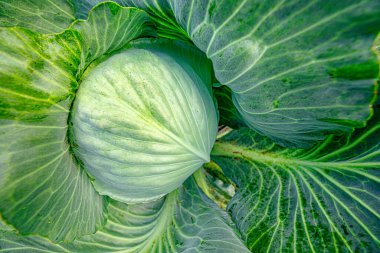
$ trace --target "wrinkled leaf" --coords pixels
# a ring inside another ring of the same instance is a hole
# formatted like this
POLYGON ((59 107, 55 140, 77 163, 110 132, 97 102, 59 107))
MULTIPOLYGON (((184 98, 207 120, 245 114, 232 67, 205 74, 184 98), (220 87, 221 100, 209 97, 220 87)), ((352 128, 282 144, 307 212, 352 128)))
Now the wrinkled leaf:
MULTIPOLYGON (((140 9, 144 10, 150 14, 150 17, 154 22, 157 33, 160 37, 165 38, 176 40, 181 40, 191 42, 186 32, 182 28, 175 20, 173 13, 170 8, 169 3, 165 0, 146 1, 132 0, 116 0, 113 2, 116 2, 122 6, 127 6, 136 7, 140 9)), ((77 18, 85 19, 90 11, 92 7, 99 3, 106 2, 103 0, 72 0, 75 7, 76 13, 77 18)))
POLYGON ((213 62, 215 73, 218 80, 233 90, 234 103, 250 127, 283 145, 305 147, 323 138, 326 133, 351 131, 353 127, 363 127, 370 114, 369 104, 374 96, 374 79, 378 74, 378 65, 370 48, 380 25, 380 2, 371 0, 353 1, 287 1, 277 0, 264 2, 258 1, 224 1, 208 1, 171 1, 177 19, 187 31, 198 48, 202 49, 213 62))
POLYGON ((262 137, 250 130, 244 129, 233 132, 214 146, 212 159, 221 166, 226 175, 236 183, 239 189, 229 204, 228 209, 237 225, 251 251, 256 252, 264 249, 270 252, 288 252, 292 251, 311 252, 376 252, 380 250, 380 230, 378 225, 380 221, 380 130, 379 117, 376 117, 368 127, 346 137, 336 137, 330 136, 323 142, 308 150, 283 148, 276 145, 268 138, 262 137))
POLYGON ((124 8, 115 3, 104 3, 98 5, 88 13, 88 20, 77 20, 70 28, 77 31, 81 34, 83 47, 82 48, 85 65, 82 68, 86 67, 94 60, 107 53, 110 53, 121 48, 126 45, 132 40, 139 37, 154 34, 150 27, 151 25, 149 17, 144 11, 136 8, 124 8))
POLYGON ((183 187, 161 199, 151 203, 128 205, 115 201, 111 201, 109 207, 109 218, 106 226, 95 234, 83 237, 70 244, 55 245, 43 238, 35 236, 21 237, 16 235, 13 231, 0 227, 0 248, 6 250, 28 250, 28 252, 132 252, 140 253, 147 252, 220 252, 242 253, 249 252, 240 240, 234 230, 232 223, 225 212, 221 210, 204 195, 191 177, 183 187))
POLYGON ((69 108, 77 83, 74 77, 80 62, 76 38, 72 31, 50 39, 24 30, 11 28, 0 30, 0 50, 2 55, 0 62, 0 123, 0 159, 1 163, 0 172, 0 210, 3 217, 6 221, 14 226, 23 234, 32 233, 38 233, 54 240, 73 239, 79 235, 91 233, 104 222, 105 201, 96 193, 83 170, 77 165, 70 152, 66 137, 69 108))
POLYGON ((27 28, 33 31, 45 34, 54 33, 58 33, 69 27, 71 23, 75 20, 73 7, 71 1, 61 0, 58 1, 54 0, 0 0, 0 27, 14 27, 18 26, 27 28))

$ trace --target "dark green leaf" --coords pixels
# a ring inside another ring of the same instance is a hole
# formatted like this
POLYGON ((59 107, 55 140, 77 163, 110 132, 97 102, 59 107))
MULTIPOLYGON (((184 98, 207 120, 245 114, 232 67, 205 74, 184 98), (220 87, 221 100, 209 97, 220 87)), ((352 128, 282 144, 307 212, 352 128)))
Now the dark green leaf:
POLYGON ((171 1, 170 3, 176 19, 187 32, 197 47, 204 51, 213 62, 215 74, 218 80, 232 89, 234 104, 250 127, 283 145, 305 147, 325 138, 326 133, 350 132, 355 127, 363 127, 371 114, 370 104, 374 96, 374 84, 378 71, 378 64, 370 48, 380 26, 380 1, 360 0, 337 1, 333 0, 303 1, 294 0, 290 1, 278 0, 262 1, 232 0, 220 1, 216 0, 200 1, 171 1))
POLYGON ((380 116, 371 121, 368 127, 346 137, 329 137, 318 145, 308 150, 283 148, 274 144, 269 138, 262 137, 251 130, 245 129, 233 132, 215 145, 212 158, 237 185, 239 189, 229 204, 228 208, 251 252, 288 252, 292 251, 309 252, 376 252, 380 250, 380 197, 380 116))
POLYGON ((217 101, 220 118, 220 120, 219 124, 231 127, 235 129, 246 126, 245 122, 241 115, 237 110, 233 103, 232 98, 231 90, 226 86, 217 87, 213 86, 216 87, 213 89, 214 93, 213 93, 217 101))

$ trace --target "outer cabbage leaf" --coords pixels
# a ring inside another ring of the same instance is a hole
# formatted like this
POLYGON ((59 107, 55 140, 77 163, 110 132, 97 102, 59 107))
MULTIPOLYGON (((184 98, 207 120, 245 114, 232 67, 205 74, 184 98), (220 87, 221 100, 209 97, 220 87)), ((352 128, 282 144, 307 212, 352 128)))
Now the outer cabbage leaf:
POLYGON ((270 139, 262 137, 250 130, 245 129, 233 132, 215 145, 212 158, 237 185, 239 189, 227 207, 251 251, 284 252, 296 251, 303 252, 376 252, 380 250, 380 212, 380 114, 366 128, 345 137, 336 137, 330 136, 323 142, 309 150, 297 149, 288 149, 277 146, 270 139))
MULTIPOLYGON (((94 179, 93 183, 98 192, 127 203, 144 202, 159 198, 177 188, 196 170, 209 160, 209 155, 217 134, 217 113, 210 92, 205 81, 210 80, 211 73, 196 67, 193 69, 185 59, 186 54, 180 52, 186 49, 185 45, 174 50, 176 53, 166 53, 171 45, 175 49, 175 44, 163 45, 152 45, 150 50, 141 48, 149 48, 149 44, 139 43, 135 47, 115 55, 90 70, 83 81, 77 95, 72 112, 73 138, 76 146, 75 151, 89 173, 94 179), (159 46, 163 46, 163 50, 158 53, 159 46)), ((207 70, 207 63, 195 50, 190 48, 196 56, 186 53, 207 70)))
POLYGON ((73 7, 71 1, 61 0, 0 0, 0 27, 13 27, 18 26, 27 28, 33 31, 46 34, 51 33, 58 33, 69 27, 70 24, 75 20, 73 7))
POLYGON ((86 174, 79 167, 71 155, 66 137, 68 113, 73 93, 77 86, 75 75, 80 62, 79 55, 67 50, 67 46, 74 52, 79 52, 76 42, 76 36, 69 32, 63 35, 49 39, 21 29, 1 29, 0 34, 0 48, 2 57, 0 59, 0 148, 1 152, 0 157, 0 211, 6 221, 13 225, 23 233, 38 233, 54 240, 71 239, 83 234, 91 233, 104 222, 104 214, 105 202, 94 190, 86 174))
POLYGON ((192 177, 177 191, 171 193, 164 198, 150 203, 129 205, 111 200, 109 207, 109 218, 105 227, 94 234, 83 237, 70 244, 60 244, 56 245, 45 239, 37 236, 20 237, 5 227, 0 227, 0 248, 6 251, 28 250, 28 252, 136 252, 140 253, 147 252, 229 252, 249 252, 243 244, 236 233, 233 225, 227 214, 210 201, 196 185, 192 177))
POLYGON ((380 2, 371 0, 333 1, 285 1, 281 0, 265 1, 210 1, 170 1, 177 20, 186 30, 197 47, 204 51, 213 62, 215 73, 218 80, 233 90, 234 103, 250 127, 283 145, 305 147, 323 138, 326 133, 351 131, 353 127, 363 127, 372 112, 369 106, 374 96, 374 81, 378 74, 378 64, 370 49, 375 36, 380 28, 380 2))
MULTIPOLYGON (((76 18, 81 19, 86 19, 88 15, 92 8, 98 4, 107 1, 101 0, 72 0, 73 4, 75 8, 75 14, 76 18)), ((130 0, 114 0, 116 1, 111 1, 126 7, 131 6, 137 7, 141 9, 147 10, 146 5, 145 1, 142 1, 134 3, 130 0)), ((159 4, 156 4, 154 7, 167 9, 167 3, 165 0, 163 1, 159 0, 159 4)))
MULTIPOLYGON (((36 233, 48 237, 53 240, 71 240, 81 235, 92 233, 103 223, 105 218, 104 211, 106 203, 101 196, 96 193, 86 174, 72 156, 66 135, 68 128, 67 124, 70 107, 77 87, 81 68, 88 64, 87 50, 89 39, 86 35, 86 22, 97 25, 97 21, 91 20, 75 24, 75 28, 58 35, 40 35, 21 28, 0 28, 0 142, 0 212, 6 222, 14 226, 23 234, 36 233)), ((98 26, 98 35, 105 34, 104 30, 113 30, 114 40, 107 49, 101 46, 109 36, 92 36, 91 39, 101 43, 99 50, 96 45, 90 49, 105 53, 116 48, 114 44, 121 46, 145 31, 147 16, 141 11, 129 8, 124 8, 112 3, 105 3, 92 12, 95 17, 97 12, 105 20, 110 20, 116 17, 136 21, 135 15, 144 16, 131 26, 128 22, 120 22, 121 28, 111 22, 104 22, 104 26, 98 26), (127 34, 127 28, 141 31, 127 34), (119 36, 120 32, 129 36, 119 36)))
POLYGON ((82 74, 82 72, 91 62, 105 54, 108 54, 125 46, 132 40, 141 37, 155 34, 151 28, 151 21, 148 15, 142 10, 135 8, 124 8, 117 4, 109 2, 100 4, 89 12, 87 20, 78 20, 72 24, 70 28, 79 32, 83 41, 82 46, 83 55, 82 64, 79 74, 82 74))
MULTIPOLYGON (((175 20, 173 13, 170 8, 169 3, 165 0, 146 1, 132 0, 117 0, 113 1, 116 2, 123 6, 130 6, 137 7, 146 11, 150 14, 151 19, 154 21, 157 32, 160 37, 165 38, 176 40, 190 41, 190 40, 187 34, 182 28, 175 20)), ((97 4, 106 1, 102 0, 73 0, 76 12, 76 17, 84 19, 86 18, 91 8, 97 4)))
MULTIPOLYGON (((176 19, 197 47, 206 53, 213 63, 215 74, 219 82, 231 88, 233 92, 233 102, 249 126, 280 144, 295 147, 307 147, 331 133, 351 132, 354 127, 363 127, 371 114, 371 106, 376 88, 374 81, 378 74, 378 64, 370 48, 380 26, 380 2, 371 0, 358 0, 340 1, 330 0, 304 1, 294 0, 290 1, 280 0, 261 1, 251 0, 201 0, 187 1, 168 0, 171 9, 169 13, 173 12, 176 19)), ((165 1, 145 0, 144 5, 147 10, 158 9, 157 5, 166 6, 165 1)))

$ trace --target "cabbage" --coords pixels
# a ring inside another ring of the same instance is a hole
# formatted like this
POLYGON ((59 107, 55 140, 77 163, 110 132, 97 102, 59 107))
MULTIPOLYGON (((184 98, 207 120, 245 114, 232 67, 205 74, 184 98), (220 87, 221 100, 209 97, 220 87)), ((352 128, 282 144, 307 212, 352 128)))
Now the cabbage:
POLYGON ((0 0, 0 252, 319 252, 380 252, 380 119, 378 91, 380 48, 380 2, 375 0, 317 1, 177 0, 112 1, 90 0, 0 0))

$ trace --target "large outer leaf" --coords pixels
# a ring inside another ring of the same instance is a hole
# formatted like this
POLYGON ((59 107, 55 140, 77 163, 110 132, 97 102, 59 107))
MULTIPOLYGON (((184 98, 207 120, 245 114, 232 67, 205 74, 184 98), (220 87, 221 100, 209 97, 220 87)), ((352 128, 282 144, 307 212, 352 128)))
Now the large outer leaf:
MULTIPOLYGON (((137 7, 146 11, 150 14, 151 18, 154 22, 156 27, 155 27, 159 36, 165 38, 169 38, 175 40, 179 40, 190 41, 190 40, 187 34, 182 28, 175 20, 174 16, 170 8, 169 3, 165 0, 146 1, 134 0, 116 0, 114 1, 123 6, 130 6, 137 7)), ((99 3, 106 1, 104 0, 73 0, 75 11, 75 17, 85 19, 92 7, 99 3)))
POLYGON ((22 29, 1 29, 0 34, 0 48, 1 52, 0 65, 0 148, 1 152, 0 157, 0 211, 6 221, 13 225, 23 233, 37 233, 47 236, 53 240, 72 239, 80 235, 94 232, 104 221, 103 211, 105 204, 101 196, 96 193, 85 173, 79 167, 71 155, 66 137, 68 113, 73 93, 77 86, 75 78, 76 70, 80 62, 76 38, 75 34, 69 32, 51 39, 42 37, 22 29))
MULTIPOLYGON (((105 0, 72 0, 74 6, 76 18, 81 19, 86 19, 89 13, 93 7, 100 3, 105 2, 105 0)), ((133 0, 114 0, 116 1, 111 1, 127 7, 130 6, 138 7, 138 8, 147 10, 147 5, 150 6, 154 6, 153 10, 154 9, 162 9, 167 10, 168 8, 168 3, 164 0, 165 1, 160 0, 156 1, 158 3, 153 3, 142 1, 136 1, 134 4, 133 0)))
POLYGON ((77 146, 76 151, 89 173, 94 179, 93 184, 99 193, 127 203, 146 202, 161 197, 177 188, 196 170, 209 160, 209 155, 217 134, 217 116, 211 95, 204 80, 210 81, 211 73, 206 60, 195 50, 185 45, 176 49, 173 43, 166 46, 162 42, 163 50, 158 52, 159 45, 153 45, 151 49, 129 49, 122 53, 117 54, 93 68, 83 81, 77 95, 72 112, 73 138, 77 146), (185 52, 204 68, 203 72, 206 77, 197 75, 202 71, 196 72, 185 59, 185 55, 181 50, 185 52), (171 54, 164 53, 170 46, 174 47, 171 54))
MULTIPOLYGON (((334 0, 300 1, 271 0, 265 2, 258 0, 202 0, 186 1, 168 0, 175 18, 198 48, 205 52, 212 61, 217 79, 232 89, 234 103, 250 127, 283 145, 305 147, 325 138, 326 133, 351 131, 353 127, 363 127, 371 112, 369 105, 374 96, 374 80, 378 73, 378 65, 370 47, 380 27, 380 2, 371 0, 354 0, 338 1, 334 0)), ((157 9, 157 5, 166 6, 165 1, 145 0, 143 6, 146 10, 157 9)))
POLYGON ((21 237, 5 227, 0 227, 0 249, 4 249, 6 252, 28 250, 28 252, 132 252, 140 253, 147 252, 223 252, 240 253, 249 252, 235 233, 233 226, 226 213, 221 210, 204 195, 191 177, 183 187, 161 199, 151 203, 130 205, 114 201, 109 202, 109 218, 106 226, 95 234, 83 237, 70 244, 55 245, 47 240, 37 236, 21 237))
POLYGON ((331 136, 319 145, 309 150, 295 149, 285 149, 273 144, 270 139, 262 137, 247 129, 234 132, 215 145, 212 158, 238 186, 239 190, 229 204, 228 209, 242 234, 249 248, 254 252, 288 252, 292 251, 311 252, 378 252, 380 248, 380 137, 380 117, 376 117, 368 127, 349 136, 339 138, 331 136))
POLYGON ((317 140, 323 139, 326 132, 337 131, 349 131, 352 127, 362 127, 370 114, 369 105, 374 93, 374 80, 378 72, 378 65, 370 49, 372 42, 380 27, 380 2, 371 0, 332 1, 285 1, 281 0, 265 1, 211 1, 171 1, 176 18, 186 30, 195 44, 206 53, 213 62, 216 76, 221 83, 229 86, 234 92, 234 103, 249 125, 256 130, 270 137, 279 143, 292 146, 307 146, 317 140))
POLYGON ((123 47, 129 43, 133 39, 140 37, 155 34, 151 28, 151 22, 147 14, 142 10, 135 8, 123 8, 119 5, 115 3, 104 3, 98 5, 88 13, 88 20, 77 20, 70 28, 77 31, 81 34, 83 41, 82 46, 84 66, 81 66, 81 70, 88 66, 88 64, 106 53, 110 53, 123 47))
POLYGON ((13 27, 17 26, 24 27, 36 32, 48 34, 49 33, 58 33, 69 27, 69 25, 75 20, 73 7, 70 0, 30 0, 0 0, 0 27, 13 27))
MULTIPOLYGON (((86 175, 72 156, 66 139, 68 115, 74 93, 78 86, 76 78, 80 78, 80 68, 89 64, 88 45, 94 45, 90 39, 99 41, 99 49, 96 45, 90 49, 105 53, 118 48, 114 44, 121 47, 145 31, 147 15, 138 10, 120 7, 116 4, 107 3, 95 9, 92 16, 101 15, 104 21, 102 26, 98 26, 98 36, 86 36, 86 29, 92 29, 84 22, 76 23, 73 29, 54 36, 42 36, 24 29, 16 28, 0 28, 0 142, 0 211, 5 221, 16 227, 22 234, 35 233, 47 236, 53 240, 70 240, 81 235, 95 232, 104 220, 105 201, 95 191, 86 175), (132 26, 126 21, 120 23, 125 29, 111 23, 113 27, 107 27, 108 21, 116 17, 136 21, 135 15, 142 15, 132 26), (113 29, 115 41, 109 42, 109 48, 101 47, 109 36, 100 36, 113 29), (126 28, 139 30, 128 34, 126 28)), ((94 25, 98 25, 98 19, 87 21, 94 25)))

